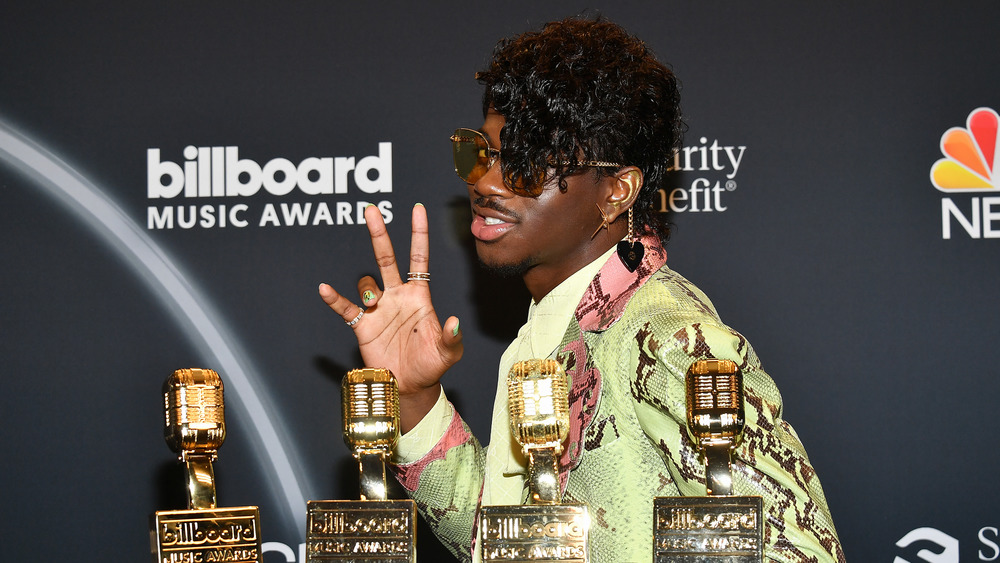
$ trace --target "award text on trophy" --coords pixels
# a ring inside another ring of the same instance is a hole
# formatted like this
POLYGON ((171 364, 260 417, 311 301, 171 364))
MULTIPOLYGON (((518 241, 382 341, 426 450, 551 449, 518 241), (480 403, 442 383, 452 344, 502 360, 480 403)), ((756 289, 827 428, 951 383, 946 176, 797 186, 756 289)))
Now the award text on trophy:
POLYGON ((222 380, 215 371, 204 369, 184 369, 175 371, 163 386, 165 413, 165 438, 168 444, 179 456, 186 469, 188 510, 157 511, 152 519, 151 532, 152 552, 157 563, 199 563, 208 562, 261 563, 262 557, 258 507, 217 508, 213 463, 226 436, 222 380))
POLYGON ((481 514, 483 561, 565 561, 582 563, 588 561, 589 514, 585 505, 560 504, 559 461, 569 430, 568 383, 561 366, 555 360, 528 360, 515 363, 508 375, 508 394, 512 433, 521 445, 528 464, 529 505, 507 506, 483 506, 481 514))
POLYGON ((733 496, 731 460, 732 452, 738 443, 744 424, 743 390, 742 375, 733 361, 712 359, 695 361, 686 374, 687 429, 689 437, 704 457, 706 465, 706 486, 708 497, 661 497, 654 499, 654 562, 659 563, 757 563, 762 562, 762 499, 758 496, 733 496))
POLYGON ((385 463, 399 436, 399 397, 395 378, 389 370, 366 368, 351 371, 343 378, 342 393, 344 438, 359 463, 361 501, 333 500, 308 502, 306 553, 306 562, 313 563, 330 561, 397 562, 416 562, 415 524, 416 510, 413 500, 387 500, 385 463))

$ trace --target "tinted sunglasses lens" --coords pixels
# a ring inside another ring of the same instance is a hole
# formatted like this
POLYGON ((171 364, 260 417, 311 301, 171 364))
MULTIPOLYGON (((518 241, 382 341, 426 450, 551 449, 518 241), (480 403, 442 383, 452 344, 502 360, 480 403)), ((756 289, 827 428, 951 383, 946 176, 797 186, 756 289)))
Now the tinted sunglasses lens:
POLYGON ((468 183, 472 184, 479 180, 486 172, 489 164, 488 147, 486 140, 479 132, 468 129, 460 128, 455 131, 452 137, 454 162, 456 173, 468 183))

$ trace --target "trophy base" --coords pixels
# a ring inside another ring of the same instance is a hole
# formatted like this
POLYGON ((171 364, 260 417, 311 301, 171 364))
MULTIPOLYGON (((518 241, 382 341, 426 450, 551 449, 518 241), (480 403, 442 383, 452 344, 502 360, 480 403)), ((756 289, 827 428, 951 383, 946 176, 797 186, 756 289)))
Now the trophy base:
POLYGON ((258 507, 238 507, 232 508, 157 511, 151 520, 151 547, 155 563, 192 563, 214 561, 236 563, 263 563, 259 520, 258 507))
POLYGON ((353 501, 341 500, 311 501, 307 503, 308 518, 307 522, 306 563, 355 561, 356 562, 416 563, 416 547, 415 530, 416 508, 413 500, 405 500, 353 501))
POLYGON ((762 511, 762 497, 720 496, 711 497, 659 497, 654 499, 654 563, 758 563, 763 560, 762 511))
POLYGON ((589 516, 586 505, 555 505, 485 506, 481 508, 482 544, 483 561, 526 562, 553 561, 584 563, 588 562, 589 516))

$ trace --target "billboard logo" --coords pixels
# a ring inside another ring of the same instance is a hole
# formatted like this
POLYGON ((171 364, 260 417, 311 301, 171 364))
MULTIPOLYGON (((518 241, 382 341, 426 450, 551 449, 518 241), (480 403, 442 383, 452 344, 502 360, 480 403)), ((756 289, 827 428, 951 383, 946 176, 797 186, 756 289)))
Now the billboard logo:
POLYGON ((379 154, 359 159, 356 164, 354 157, 320 158, 313 157, 307 158, 297 165, 286 158, 275 158, 262 165, 250 159, 240 159, 238 147, 203 147, 187 146, 183 153, 186 160, 182 165, 161 159, 160 148, 147 149, 147 192, 149 199, 183 197, 248 197, 257 194, 262 189, 275 196, 285 196, 297 187, 307 195, 344 194, 348 191, 348 174, 352 175, 358 188, 368 194, 392 191, 391 163, 392 157, 391 142, 381 142, 378 147, 379 154), (370 177, 374 170, 375 178, 370 177))
MULTIPOLYGON (((1000 158, 1000 144, 998 140, 998 126, 1000 119, 996 111, 991 108, 982 107, 974 110, 968 116, 965 128, 957 127, 950 128, 941 136, 940 147, 945 158, 940 159, 931 167, 930 178, 932 185, 939 191, 950 194, 969 192, 991 192, 1000 195, 1000 175, 995 168, 1000 158)), ((1000 238, 1000 196, 976 196, 957 202, 950 197, 941 198, 942 239, 950 239, 954 221, 972 238, 1000 238)))
POLYGON ((159 148, 148 148, 147 153, 147 196, 150 201, 147 211, 148 230, 237 227, 318 226, 364 224, 363 210, 370 204, 378 205, 386 224, 392 221, 392 204, 390 200, 370 201, 372 195, 392 192, 392 144, 380 141, 377 154, 363 157, 308 157, 297 164, 285 158, 273 158, 264 163, 241 157, 237 146, 197 147, 189 144, 183 151, 184 161, 179 163, 164 159, 159 148), (349 177, 360 194, 349 201, 349 177), (266 199, 282 198, 282 201, 262 201, 253 197, 259 194, 266 199))

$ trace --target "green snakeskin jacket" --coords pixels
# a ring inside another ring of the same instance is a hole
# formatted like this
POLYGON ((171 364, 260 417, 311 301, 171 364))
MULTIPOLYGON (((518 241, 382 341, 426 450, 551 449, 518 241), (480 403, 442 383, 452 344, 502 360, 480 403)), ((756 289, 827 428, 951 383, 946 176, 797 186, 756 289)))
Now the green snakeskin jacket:
MULTIPOLYGON (((772 379, 761 369, 757 355, 742 336, 722 323, 710 301, 697 287, 665 266, 666 254, 654 237, 645 237, 646 255, 635 273, 628 272, 616 257, 611 258, 589 285, 555 355, 570 378, 571 432, 561 475, 564 502, 587 503, 591 517, 590 557, 592 562, 651 562, 653 497, 705 495, 705 469, 686 434, 685 372, 694 361, 705 358, 732 359, 744 373, 746 428, 733 463, 734 494, 763 496, 765 560, 782 562, 845 561, 819 479, 792 427, 781 418, 781 397, 772 379)), ((394 467, 394 472, 438 537, 462 561, 470 560, 477 534, 478 508, 484 476, 484 450, 456 412, 445 435, 429 453, 416 462, 394 467)))

